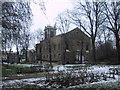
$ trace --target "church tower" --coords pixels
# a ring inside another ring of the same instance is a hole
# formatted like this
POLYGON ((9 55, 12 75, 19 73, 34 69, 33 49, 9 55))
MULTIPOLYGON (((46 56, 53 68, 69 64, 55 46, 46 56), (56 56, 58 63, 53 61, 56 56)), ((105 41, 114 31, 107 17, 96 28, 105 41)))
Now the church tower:
POLYGON ((45 26, 45 30, 44 28, 45 34, 45 39, 50 38, 56 36, 56 27, 54 26, 55 27, 49 26, 45 26))

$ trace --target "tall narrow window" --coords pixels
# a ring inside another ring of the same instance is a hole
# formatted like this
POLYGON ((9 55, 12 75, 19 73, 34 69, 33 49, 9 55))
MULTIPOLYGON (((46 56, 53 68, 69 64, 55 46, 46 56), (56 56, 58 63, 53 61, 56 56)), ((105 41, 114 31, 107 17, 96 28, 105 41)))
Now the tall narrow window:
POLYGON ((58 59, 60 56, 60 52, 58 55, 58 59))
POLYGON ((60 44, 58 44, 58 50, 60 50, 60 44))
POLYGON ((54 50, 56 50, 56 45, 54 45, 54 50))
POLYGON ((54 31, 51 31, 51 37, 55 36, 54 35, 54 31))
POLYGON ((88 49, 88 45, 86 45, 86 51, 88 51, 89 47, 88 49))
POLYGON ((66 43, 66 49, 68 49, 68 43, 66 43))
POLYGON ((78 42, 77 40, 77 46, 81 45, 80 44, 79 40, 78 42))
POLYGON ((54 59, 56 56, 56 54, 54 54, 54 59))
POLYGON ((45 55, 43 57, 45 60, 45 55))

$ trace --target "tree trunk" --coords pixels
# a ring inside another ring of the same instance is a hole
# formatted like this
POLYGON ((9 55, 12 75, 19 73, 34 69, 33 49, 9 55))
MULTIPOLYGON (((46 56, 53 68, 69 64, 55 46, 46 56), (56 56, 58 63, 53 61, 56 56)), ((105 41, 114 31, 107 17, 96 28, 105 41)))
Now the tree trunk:
POLYGON ((49 53, 50 65, 52 69, 52 63, 51 52, 51 45, 50 38, 48 43, 49 45, 49 53))
MULTIPOLYGON (((50 59, 50 66, 52 66, 51 54, 51 50, 49 53, 50 57, 49 55, 50 59)), ((50 48, 51 48, 51 47, 50 46, 50 48)))
POLYGON ((62 64, 66 64, 66 51, 68 48, 67 38, 64 34, 64 42, 65 46, 63 46, 64 48, 63 55, 63 59, 62 64))
POLYGON ((120 49, 119 38, 119 34, 117 33, 115 33, 116 45, 117 57, 117 63, 120 64, 120 49))
POLYGON ((7 58, 7 62, 10 63, 10 62, 11 50, 12 50, 11 47, 8 53, 6 50, 7 58))
MULTIPOLYGON (((40 43, 40 54, 39 60, 40 58, 40 64, 42 64, 42 48, 41 47, 42 47, 40 43)), ((37 47, 37 49, 38 49, 38 48, 37 47)), ((37 51, 37 53, 38 53, 38 52, 37 51)), ((37 55, 37 57, 38 57, 38 56, 37 55)))
POLYGON ((9 63, 9 54, 6 50, 6 53, 5 53, 7 56, 7 63, 9 63))
POLYGON ((19 63, 20 61, 19 57, 19 53, 18 46, 16 44, 17 56, 17 61, 15 62, 19 63))
POLYGON ((96 39, 92 38, 92 58, 93 62, 97 63, 96 62, 96 53, 95 44, 95 40, 96 39))
POLYGON ((28 62, 27 53, 27 48, 25 51, 25 61, 28 62))
POLYGON ((80 55, 81 53, 80 58, 80 64, 82 64, 82 60, 83 52, 83 40, 81 43, 81 51, 80 55))

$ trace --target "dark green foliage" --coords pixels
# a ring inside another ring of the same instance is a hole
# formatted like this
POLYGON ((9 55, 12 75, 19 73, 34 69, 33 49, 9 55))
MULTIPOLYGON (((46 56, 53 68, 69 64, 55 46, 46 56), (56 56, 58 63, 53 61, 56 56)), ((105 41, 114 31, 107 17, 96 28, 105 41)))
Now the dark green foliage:
POLYGON ((117 55, 116 57, 116 51, 113 47, 111 42, 110 41, 106 41, 108 42, 104 43, 97 47, 96 54, 98 63, 99 62, 105 62, 110 63, 114 63, 117 62, 117 57, 116 59, 117 55), (114 61, 115 62, 113 62, 113 61, 114 61))

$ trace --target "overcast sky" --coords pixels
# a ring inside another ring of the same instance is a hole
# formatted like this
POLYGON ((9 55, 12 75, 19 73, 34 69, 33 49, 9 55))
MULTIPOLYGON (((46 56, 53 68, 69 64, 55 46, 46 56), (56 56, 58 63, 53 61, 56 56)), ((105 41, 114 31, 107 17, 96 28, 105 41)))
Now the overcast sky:
POLYGON ((38 2, 36 0, 36 3, 33 3, 32 1, 31 6, 33 13, 33 25, 31 27, 31 31, 33 31, 37 30, 41 28, 43 30, 46 25, 52 25, 52 27, 55 23, 55 20, 58 14, 67 9, 71 9, 73 5, 72 4, 72 0, 44 0, 45 2, 46 14, 46 16, 43 12, 40 8, 41 8, 38 2))

